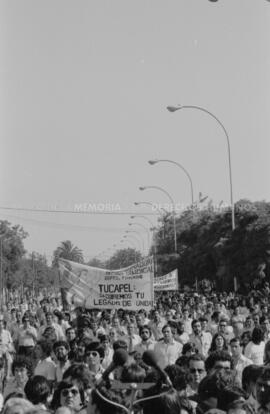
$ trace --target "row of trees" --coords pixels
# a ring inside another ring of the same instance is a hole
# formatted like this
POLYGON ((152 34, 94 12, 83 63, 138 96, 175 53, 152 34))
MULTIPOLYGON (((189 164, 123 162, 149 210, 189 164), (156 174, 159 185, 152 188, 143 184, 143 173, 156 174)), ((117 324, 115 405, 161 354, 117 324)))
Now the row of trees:
MULTIPOLYGON (((174 254, 173 223, 172 215, 168 213, 165 218, 160 221, 154 240, 156 247, 152 246, 150 254, 156 252, 157 274, 165 274, 178 267, 180 284, 189 283, 206 279, 217 285, 218 289, 232 288, 233 278, 236 277, 241 288, 247 288, 256 280, 270 277, 270 203, 264 202, 257 202, 253 203, 247 200, 242 200, 235 204, 236 222, 236 229, 232 232, 231 226, 231 212, 229 208, 217 211, 210 205, 202 210, 195 208, 185 211, 176 218, 178 252, 174 254)), ((5 281, 5 286, 9 289, 21 286, 29 288, 41 288, 59 284, 57 268, 58 259, 62 257, 80 263, 85 263, 82 250, 73 245, 71 241, 64 241, 54 250, 52 265, 48 265, 45 257, 35 252, 28 255, 24 248, 24 239, 28 236, 21 226, 12 226, 8 221, 0 221, 1 261, 1 281, 5 281)), ((107 261, 101 261, 95 258, 86 264, 93 266, 112 269, 116 269, 127 266, 142 258, 141 253, 132 248, 117 250, 107 261)))
POLYGON ((183 212, 176 220, 178 249, 178 255, 169 254, 173 251, 173 228, 171 219, 165 231, 162 225, 157 232, 155 240, 158 254, 158 272, 163 275, 174 268, 178 268, 180 283, 193 283, 201 280, 208 279, 215 283, 218 289, 233 288, 233 278, 236 277, 241 289, 248 289, 253 283, 263 278, 269 279, 270 273, 270 203, 264 202, 251 202, 247 200, 240 200, 235 206, 236 229, 232 232, 231 224, 231 210, 227 208, 216 211, 211 205, 206 209, 201 210, 197 208, 183 212))

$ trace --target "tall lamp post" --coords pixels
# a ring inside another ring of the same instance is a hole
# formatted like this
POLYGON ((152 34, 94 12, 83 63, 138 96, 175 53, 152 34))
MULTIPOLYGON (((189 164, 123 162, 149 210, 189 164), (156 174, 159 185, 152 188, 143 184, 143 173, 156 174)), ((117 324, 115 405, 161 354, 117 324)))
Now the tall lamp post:
POLYGON ((223 131, 225 135, 227 143, 229 172, 230 192, 231 213, 232 226, 232 230, 236 229, 235 228, 235 214, 233 196, 232 174, 231 157, 231 153, 229 136, 227 131, 224 125, 223 124, 213 113, 206 109, 202 107, 193 105, 179 105, 175 106, 167 106, 167 110, 170 112, 175 112, 182 109, 193 109, 198 110, 207 114, 213 118, 219 124, 223 131))
POLYGON ((149 232, 147 228, 143 225, 141 223, 133 222, 129 222, 128 225, 131 226, 135 225, 140 227, 146 232, 148 245, 148 249, 150 249, 150 241, 149 232))
POLYGON ((177 240, 176 229, 176 225, 175 214, 176 216, 175 208, 175 204, 172 197, 171 196, 167 191, 162 188, 158 186, 145 186, 143 187, 139 187, 140 190, 143 191, 147 189, 155 189, 160 191, 166 194, 172 204, 173 208, 173 221, 174 239, 174 248, 176 254, 177 252, 177 240))
POLYGON ((125 233, 132 233, 135 237, 135 233, 138 237, 137 241, 139 239, 141 244, 141 248, 140 250, 144 253, 145 251, 144 246, 144 242, 143 238, 139 232, 134 230, 126 230, 125 233))
MULTIPOLYGON (((134 215, 130 217, 132 219, 137 218, 141 218, 146 220, 150 225, 151 226, 150 229, 152 232, 152 240, 154 251, 154 267, 155 271, 154 272, 156 276, 157 270, 157 249, 155 237, 155 232, 154 234, 155 229, 154 225, 151 220, 147 217, 143 215, 134 215)), ((150 248, 150 243, 149 245, 149 250, 150 248)))
POLYGON ((195 204, 194 203, 194 196, 193 183, 190 175, 188 171, 179 163, 172 160, 164 159, 156 159, 154 160, 150 160, 147 162, 151 165, 154 165, 161 162, 165 162, 173 164, 179 167, 185 174, 188 178, 190 184, 191 196, 191 205, 195 204))

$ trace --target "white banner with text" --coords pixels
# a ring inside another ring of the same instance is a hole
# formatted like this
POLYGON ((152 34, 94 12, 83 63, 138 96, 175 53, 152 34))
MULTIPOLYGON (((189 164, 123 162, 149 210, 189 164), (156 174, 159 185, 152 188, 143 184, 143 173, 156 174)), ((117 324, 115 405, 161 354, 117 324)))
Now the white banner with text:
POLYGON ((76 305, 80 305, 87 308, 112 309, 121 308, 131 310, 135 310, 143 308, 149 310, 153 308, 154 302, 153 292, 154 264, 153 257, 148 257, 128 267, 116 270, 110 270, 93 267, 59 258, 59 268, 61 279, 61 287, 68 291, 68 295, 76 305))
POLYGON ((171 272, 163 276, 156 277, 154 280, 154 291, 163 291, 174 290, 178 290, 178 269, 176 269, 171 272))

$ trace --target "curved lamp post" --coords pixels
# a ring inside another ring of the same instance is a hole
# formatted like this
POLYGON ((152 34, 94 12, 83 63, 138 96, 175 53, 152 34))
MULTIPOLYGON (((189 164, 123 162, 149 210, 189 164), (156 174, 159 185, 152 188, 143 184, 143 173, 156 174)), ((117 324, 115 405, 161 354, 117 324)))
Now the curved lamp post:
POLYGON ((233 193, 232 176, 231 157, 231 153, 229 137, 228 133, 225 127, 222 123, 213 113, 206 109, 202 107, 193 105, 179 105, 175 106, 167 106, 167 110, 170 112, 175 112, 182 109, 195 109, 205 113, 212 117, 220 126, 222 129, 225 135, 227 143, 228 157, 229 174, 230 188, 230 200, 231 204, 232 220, 232 230, 236 229, 235 228, 235 213, 234 208, 233 193))
POLYGON ((172 160, 164 159, 156 159, 154 160, 150 160, 147 162, 151 165, 154 165, 158 163, 163 162, 171 163, 179 167, 185 174, 188 178, 190 184, 191 194, 191 205, 195 204, 194 203, 194 198, 193 183, 190 175, 186 169, 179 163, 172 160))
POLYGON ((146 232, 148 244, 148 249, 150 249, 150 241, 149 232, 148 230, 143 224, 135 222, 131 222, 127 224, 130 226, 131 226, 135 225, 140 227, 146 232))
POLYGON ((139 187, 140 190, 143 191, 147 189, 156 189, 166 194, 172 204, 173 208, 173 220, 174 238, 174 249, 176 253, 177 251, 177 242, 176 231, 176 227, 175 214, 176 216, 175 208, 175 204, 172 197, 171 196, 167 191, 162 188, 158 186, 146 186, 142 187, 139 187))
POLYGON ((139 232, 134 230, 126 230, 125 233, 132 233, 133 235, 137 240, 138 241, 140 242, 141 246, 140 250, 144 253, 145 249, 144 248, 144 242, 143 238, 139 232), (138 240, 137 237, 135 237, 135 233, 138 237, 138 240))

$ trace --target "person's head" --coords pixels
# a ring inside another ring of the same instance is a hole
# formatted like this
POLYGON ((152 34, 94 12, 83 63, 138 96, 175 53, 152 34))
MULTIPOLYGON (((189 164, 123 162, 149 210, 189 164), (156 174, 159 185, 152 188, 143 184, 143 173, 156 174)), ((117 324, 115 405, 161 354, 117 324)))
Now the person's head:
POLYGON ((156 309, 153 313, 153 319, 155 322, 159 322, 161 318, 160 317, 159 311, 157 310, 156 309))
POLYGON ((64 362, 68 359, 69 347, 68 343, 65 341, 58 341, 54 343, 53 348, 55 354, 58 361, 64 362))
POLYGON ((53 349, 53 345, 52 342, 43 340, 42 340, 38 342, 37 343, 34 349, 34 354, 36 359, 43 359, 49 357, 51 354, 53 349))
POLYGON ((81 410, 84 404, 84 400, 85 396, 82 384, 74 382, 61 381, 58 385, 54 393, 52 403, 52 408, 55 410, 60 407, 66 407, 70 408, 73 412, 77 412, 81 410))
POLYGON ((110 339, 108 335, 104 334, 102 335, 100 335, 99 338, 101 344, 104 348, 106 351, 110 346, 110 339))
POLYGON ((147 325, 143 325, 145 326, 140 327, 139 332, 140 338, 141 336, 142 341, 147 341, 151 336, 151 328, 147 325))
POLYGON ((260 317, 259 313, 254 313, 253 316, 253 322, 255 327, 259 327, 260 325, 260 317))
POLYGON ((137 363, 132 363, 130 364, 124 365, 121 375, 121 381, 125 383, 141 383, 144 381, 146 373, 144 369, 140 367, 137 363))
POLYGON ((54 320, 54 316, 53 313, 49 312, 47 312, 45 316, 46 318, 46 322, 48 326, 52 326, 54 320))
POLYGON ((47 404, 49 396, 51 391, 50 389, 50 385, 46 378, 42 376, 36 375, 29 379, 28 380, 25 386, 24 391, 26 396, 29 401, 35 405, 40 404, 47 404))
POLYGON ((22 321, 25 329, 29 327, 30 325, 30 319, 28 313, 25 313, 23 317, 22 316, 22 321))
POLYGON ((245 327, 247 328, 251 328, 253 324, 252 318, 250 315, 246 317, 245 323, 245 327))
POLYGON ((222 334, 223 333, 218 332, 213 336, 209 352, 225 350, 227 350, 226 340, 222 334))
POLYGON ((199 405, 205 405, 205 412, 213 408, 217 408, 218 402, 218 397, 223 391, 224 387, 234 384, 234 377, 231 371, 227 372, 223 371, 216 371, 210 374, 209 374, 202 379, 198 387, 198 400, 199 405))
POLYGON ((196 354, 198 351, 194 343, 188 342, 184 344, 182 350, 182 355, 185 356, 190 357, 192 355, 196 354))
POLYGON ((227 321, 225 319, 221 319, 219 322, 219 332, 223 334, 226 333, 227 325, 227 321))
POLYGON ((20 323, 22 318, 22 311, 18 310, 16 313, 16 319, 17 323, 20 323))
POLYGON ((31 378, 33 368, 31 360, 26 357, 22 356, 17 356, 14 360, 12 364, 12 373, 15 378, 16 382, 19 384, 25 384, 27 381, 30 376, 31 378))
POLYGON ((93 369, 99 367, 104 357, 104 349, 99 342, 92 342, 86 347, 85 354, 85 360, 90 369, 93 369))
POLYGON ((168 323, 171 319, 172 319, 173 315, 172 311, 169 309, 168 309, 165 314, 165 318, 168 323))
POLYGON ((31 412, 35 408, 31 402, 27 400, 22 397, 16 396, 12 396, 8 398, 7 398, 3 409, 2 414, 25 414, 31 412))
POLYGON ((240 340, 239 338, 234 338, 230 340, 230 345, 231 353, 233 358, 238 358, 242 354, 242 350, 240 340))
POLYGON ((227 412, 228 412, 231 406, 232 408, 237 401, 237 403, 241 402, 244 404, 246 399, 246 395, 245 391, 241 388, 235 385, 229 385, 225 387, 224 387, 221 392, 218 393, 218 400, 217 405, 218 409, 227 412))
POLYGON ((83 363, 76 363, 74 364, 73 364, 64 372, 63 376, 63 380, 70 383, 81 384, 82 384, 84 391, 85 395, 85 399, 86 399, 88 394, 93 386, 93 379, 88 367, 83 363))
POLYGON ((208 357, 205 362, 205 364, 206 370, 208 374, 213 372, 222 370, 223 371, 230 371, 232 368, 232 358, 230 354, 226 351, 213 351, 208 357))
POLYGON ((127 350, 128 348, 127 342, 123 340, 120 339, 116 341, 113 344, 113 350, 116 351, 118 349, 122 349, 127 350))
POLYGON ((155 398, 151 400, 144 403, 144 411, 143 409, 144 414, 151 414, 154 412, 160 414, 186 414, 192 412, 192 407, 188 404, 186 400, 182 399, 179 394, 174 388, 165 393, 157 394, 155 398))
POLYGON ((135 330, 135 325, 132 323, 128 323, 127 327, 127 331, 128 335, 132 336, 133 334, 134 336, 135 330))
POLYGON ((266 407, 270 402, 270 367, 265 367, 260 374, 257 380, 256 385, 256 392, 257 400, 262 407, 266 407))
POLYGON ((205 360, 203 356, 199 354, 195 354, 195 355, 190 356, 188 365, 190 377, 190 381, 193 386, 198 386, 201 381, 206 375, 205 364, 205 360))
POLYGON ((242 386, 245 392, 249 395, 253 395, 254 398, 256 394, 256 384, 257 380, 261 373, 263 369, 263 367, 257 365, 251 364, 244 368, 242 374, 242 386))
POLYGON ((188 385, 188 379, 187 370, 180 366, 176 364, 172 364, 174 365, 168 365, 164 370, 169 377, 170 380, 173 386, 178 392, 185 391, 188 385))
POLYGON ((195 319, 192 322, 192 329, 195 335, 197 335, 201 334, 202 329, 201 326, 201 322, 199 320, 195 319))
POLYGON ((92 318, 90 321, 90 328, 91 328, 93 332, 97 332, 96 331, 98 328, 98 324, 96 319, 92 318))
POLYGON ((144 325, 145 322, 143 321, 145 320, 144 315, 143 313, 139 313, 136 315, 136 319, 137 327, 139 328, 144 325))
POLYGON ((263 331, 259 328, 255 327, 252 332, 251 339, 251 340, 254 344, 258 345, 264 340, 264 336, 263 331))
POLYGON ((184 308, 183 311, 183 319, 186 320, 189 318, 189 310, 186 308, 184 308))
POLYGON ((251 339, 251 335, 250 331, 246 331, 242 333, 241 338, 241 345, 244 347, 249 343, 251 339))
POLYGON ((165 342, 169 342, 171 341, 173 337, 171 329, 172 328, 168 325, 164 325, 162 329, 163 337, 165 342))
POLYGON ((112 323, 112 327, 116 329, 119 329, 120 327, 120 323, 119 319, 115 317, 114 319, 113 317, 112 323))
POLYGON ((184 333, 184 325, 183 321, 179 321, 177 326, 178 334, 181 335, 184 333))
POLYGON ((206 317, 200 317, 199 320, 201 324, 202 331, 206 331, 208 325, 208 321, 206 317))
POLYGON ((67 341, 69 342, 73 341, 76 337, 76 333, 74 328, 72 327, 71 327, 67 329, 66 332, 67 341))
POLYGON ((260 325, 263 331, 263 332, 268 333, 270 330, 270 325, 269 318, 265 316, 263 316, 260 321, 260 325))

